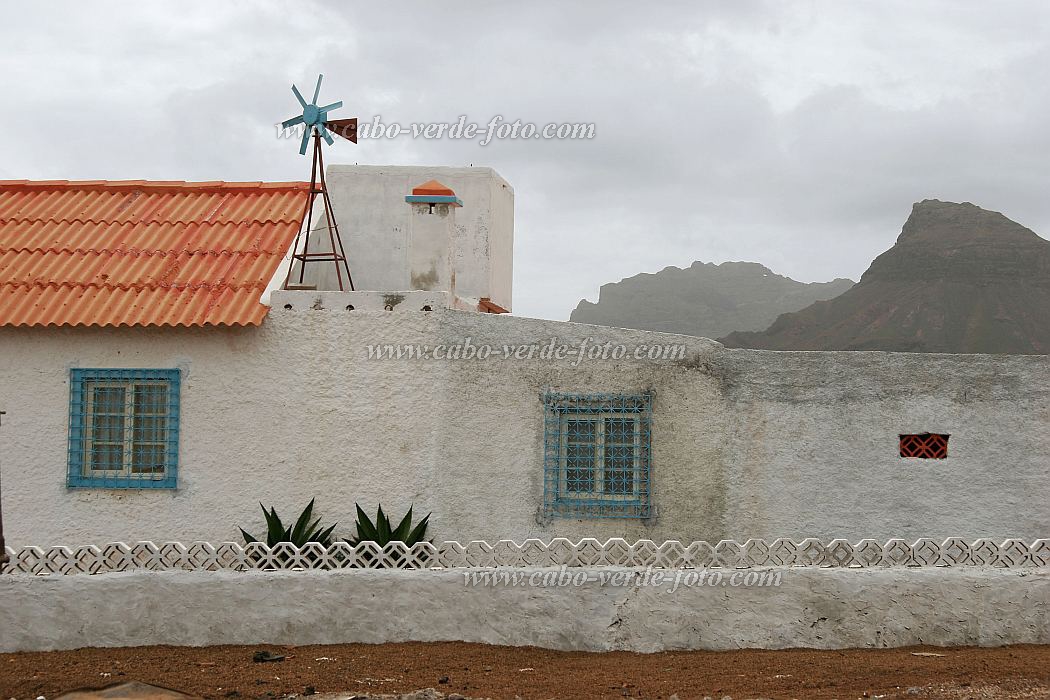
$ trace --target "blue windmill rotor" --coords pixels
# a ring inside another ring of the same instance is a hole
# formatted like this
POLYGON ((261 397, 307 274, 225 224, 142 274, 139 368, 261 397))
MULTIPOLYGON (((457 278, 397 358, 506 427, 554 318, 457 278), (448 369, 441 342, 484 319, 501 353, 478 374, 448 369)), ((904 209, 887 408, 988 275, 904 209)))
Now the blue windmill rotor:
POLYGON ((302 114, 282 122, 282 127, 287 128, 301 124, 305 125, 304 132, 300 148, 300 154, 305 155, 310 137, 315 133, 322 138, 331 146, 334 142, 331 131, 355 143, 357 142, 356 136, 357 118, 329 121, 327 117, 328 113, 343 106, 342 100, 321 107, 317 106, 323 75, 319 74, 311 102, 307 103, 297 87, 293 84, 291 89, 303 109, 302 114))
POLYGON ((300 228, 292 247, 292 264, 288 269, 283 289, 318 289, 316 285, 304 284, 307 263, 334 262, 339 291, 344 289, 342 276, 344 269, 351 291, 355 290, 325 181, 321 140, 330 145, 334 144, 333 133, 357 144, 357 118, 329 120, 328 113, 341 107, 343 103, 339 101, 323 106, 317 106, 323 76, 319 74, 311 102, 307 102, 293 83, 291 89, 302 108, 302 114, 282 122, 281 126, 285 129, 302 124, 304 128, 299 154, 304 156, 311 138, 314 143, 309 194, 303 217, 305 228, 300 228), (313 226, 313 208, 316 194, 321 194, 324 202, 324 211, 330 245, 326 246, 322 240, 315 240, 315 250, 311 250, 311 230, 313 226), (290 279, 298 262, 298 283, 293 285, 290 279))

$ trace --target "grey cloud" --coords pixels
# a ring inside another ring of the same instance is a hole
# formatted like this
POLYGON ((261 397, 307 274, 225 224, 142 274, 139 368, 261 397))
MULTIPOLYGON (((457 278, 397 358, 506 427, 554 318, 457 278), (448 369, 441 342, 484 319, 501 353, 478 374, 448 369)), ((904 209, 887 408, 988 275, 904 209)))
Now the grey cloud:
POLYGON ((454 121, 461 113, 481 123, 495 115, 535 122, 595 122, 596 138, 590 141, 502 141, 483 148, 470 141, 364 140, 357 146, 340 142, 327 156, 328 162, 469 164, 493 166, 512 182, 517 193, 515 311, 564 319, 580 297, 595 298, 599 284, 639 272, 693 261, 756 260, 803 281, 859 276, 872 257, 891 245, 913 201, 929 197, 975 201, 1050 236, 1048 153, 1050 113, 1050 8, 1036 3, 898 2, 868 4, 743 2, 490 5, 469 3, 182 3, 175 5, 49 3, 15 10, 16 19, 0 28, 0 69, 6 77, 0 108, 0 177, 26 178, 302 179, 309 166, 291 142, 278 142, 274 124, 296 110, 288 84, 310 85, 318 71, 327 74, 322 95, 347 103, 338 116, 380 117, 386 122, 454 121))

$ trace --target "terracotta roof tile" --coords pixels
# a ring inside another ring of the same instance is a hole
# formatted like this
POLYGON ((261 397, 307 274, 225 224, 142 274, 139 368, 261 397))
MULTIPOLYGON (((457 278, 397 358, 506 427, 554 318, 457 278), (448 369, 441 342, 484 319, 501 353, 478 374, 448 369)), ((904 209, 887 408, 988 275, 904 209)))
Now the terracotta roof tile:
POLYGON ((412 194, 423 196, 429 195, 434 196, 455 196, 454 191, 438 181, 432 179, 412 189, 412 194))
POLYGON ((0 325, 27 326, 66 325, 194 326, 209 325, 258 325, 269 310, 258 301, 299 228, 309 189, 309 183, 106 181, 0 181, 0 325))

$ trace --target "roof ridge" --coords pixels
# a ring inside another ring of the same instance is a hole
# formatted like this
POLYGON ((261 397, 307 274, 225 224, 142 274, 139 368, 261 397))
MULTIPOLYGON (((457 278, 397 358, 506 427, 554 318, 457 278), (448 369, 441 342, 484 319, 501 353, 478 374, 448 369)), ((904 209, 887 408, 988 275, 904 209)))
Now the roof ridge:
POLYGON ((259 181, 162 181, 140 180, 0 180, 0 189, 144 189, 167 190, 208 190, 212 191, 228 189, 233 190, 273 190, 277 189, 306 190, 310 189, 310 183, 302 181, 279 181, 275 182, 259 181))
POLYGON ((263 255, 284 257, 286 250, 267 250, 259 248, 243 250, 217 250, 202 248, 141 249, 132 247, 126 248, 88 248, 78 247, 74 248, 50 246, 45 248, 41 247, 6 247, 0 246, 0 255, 11 253, 44 254, 54 253, 69 254, 81 254, 131 256, 160 256, 188 254, 193 255, 236 255, 245 256, 250 255, 259 256, 263 255))
POLYGON ((145 219, 128 219, 122 220, 86 218, 22 217, 0 218, 0 225, 5 224, 35 223, 97 225, 106 224, 120 226, 137 226, 145 224, 163 224, 171 226, 223 226, 227 225, 242 226, 248 223, 271 224, 301 224, 301 216, 285 217, 275 219, 269 216, 264 219, 249 219, 217 221, 190 219, 182 221, 176 221, 157 218, 145 219))

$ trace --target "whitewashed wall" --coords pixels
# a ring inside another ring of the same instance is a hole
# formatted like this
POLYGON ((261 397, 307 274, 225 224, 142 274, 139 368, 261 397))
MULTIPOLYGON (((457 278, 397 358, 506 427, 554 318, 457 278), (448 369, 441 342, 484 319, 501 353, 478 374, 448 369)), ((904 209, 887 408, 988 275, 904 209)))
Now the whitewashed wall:
MULTIPOLYGON (((464 205, 454 212, 455 223, 451 242, 457 294, 469 298, 488 297, 508 310, 512 308, 514 190, 495 170, 485 167, 379 166, 332 165, 326 172, 328 189, 356 288, 362 290, 409 290, 418 288, 412 284, 409 260, 409 236, 412 226, 412 206, 404 200, 413 188, 433 178, 453 189, 464 205)), ((319 289, 339 289, 331 264, 308 265, 305 281, 317 285, 319 289)), ((330 251, 327 229, 320 230, 324 220, 317 222, 311 244, 311 252, 330 251)))
MULTIPOLYGON (((478 569, 434 571, 256 572, 137 572, 95 576, 0 576, 0 652, 143 645, 281 644, 288 645, 458 640, 503 645, 526 645, 565 650, 653 652, 676 649, 896 647, 916 644, 989 646, 1050 643, 1050 572, 982 569, 855 570, 853 569, 765 569, 759 575, 779 577, 780 586, 675 586, 673 579, 650 579, 638 586, 604 585, 600 577, 637 576, 638 569, 582 570, 590 579, 581 585, 541 586, 467 585, 478 569)), ((558 574, 556 569, 522 569, 524 577, 558 574)))
POLYGON ((320 310, 306 297, 289 311, 277 304, 263 327, 243 329, 0 329, 0 409, 8 411, 0 435, 5 530, 10 546, 149 540, 237 540, 237 526, 261 530, 260 501, 292 516, 313 496, 325 517, 350 534, 355 501, 400 513, 412 503, 420 515, 430 511, 436 540, 609 537, 674 539, 962 537, 1045 537, 1050 519, 1050 372, 1043 356, 951 356, 878 353, 782 353, 726 349, 709 340, 457 311, 345 311, 346 304, 326 302, 320 310), (659 515, 651 522, 538 519, 542 501, 543 413, 540 395, 544 388, 582 392, 655 390, 653 425, 653 500, 659 515), (70 366, 91 367, 180 367, 183 371, 179 489, 169 492, 68 490, 65 485, 70 366), (518 361, 384 361, 364 359, 368 343, 454 342, 469 336, 475 344, 568 342, 685 343, 690 349, 685 361, 518 361), (898 456, 897 434, 926 431, 951 433, 949 460, 902 460, 898 456))

